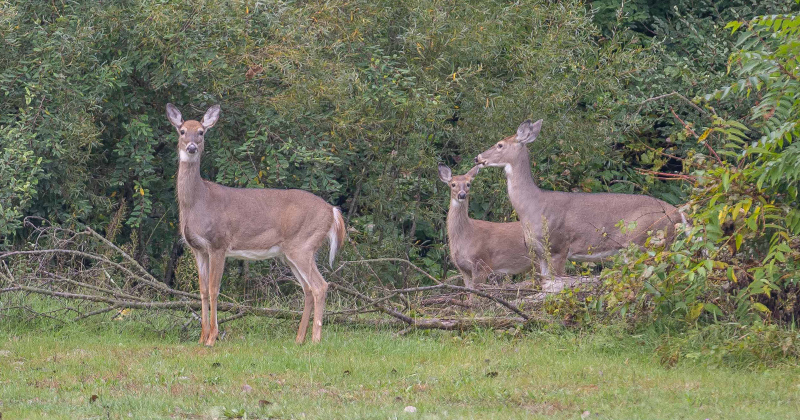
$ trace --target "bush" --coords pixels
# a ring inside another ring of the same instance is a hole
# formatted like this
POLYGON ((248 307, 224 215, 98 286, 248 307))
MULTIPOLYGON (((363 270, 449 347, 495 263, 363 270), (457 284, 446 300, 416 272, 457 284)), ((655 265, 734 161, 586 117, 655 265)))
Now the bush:
POLYGON ((793 323, 800 314, 796 301, 800 271, 800 216, 797 191, 800 169, 788 162, 797 162, 800 109, 800 77, 797 73, 797 60, 800 37, 800 17, 787 15, 757 17, 749 22, 734 21, 727 26, 735 32, 741 29, 738 42, 740 50, 731 55, 731 67, 737 81, 695 101, 703 106, 711 121, 707 127, 685 125, 686 136, 707 149, 689 154, 684 164, 692 169, 692 176, 695 181, 688 206, 693 214, 693 226, 686 236, 674 243, 670 249, 628 253, 629 262, 607 272, 606 285, 611 289, 604 302, 622 315, 645 311, 647 321, 662 319, 671 322, 677 319, 689 324, 721 321, 750 324, 774 320, 793 323), (758 97, 746 117, 738 119, 722 114, 726 102, 749 96, 758 97), (638 298, 623 301, 617 298, 619 287, 626 288, 638 298))
MULTIPOLYGON (((166 102, 179 104, 187 118, 197 118, 210 104, 222 103, 222 120, 213 130, 201 170, 205 178, 231 186, 306 189, 343 208, 362 256, 405 256, 441 277, 448 275, 443 224, 448 195, 436 184, 435 165, 442 160, 464 172, 474 155, 530 117, 545 118, 548 143, 534 154, 540 181, 546 188, 587 190, 628 189, 624 183, 610 185, 626 164, 613 147, 621 134, 609 117, 628 95, 626 84, 655 60, 650 50, 615 36, 597 44, 598 30, 580 2, 465 3, 368 1, 315 3, 256 2, 199 4, 188 1, 158 3, 118 1, 49 4, 14 1, 0 5, 2 48, 0 52, 0 123, 4 153, 32 162, 0 168, 13 183, 5 185, 2 197, 12 197, 11 188, 26 188, 26 193, 3 203, 4 237, 16 238, 10 246, 22 245, 21 216, 36 215, 67 226, 88 225, 102 232, 122 217, 116 241, 130 244, 137 260, 166 281, 180 254, 174 187, 176 169, 175 134, 163 116, 166 102)), ((475 217, 496 220, 512 219, 501 174, 489 170, 476 185, 471 211, 475 217)), ((382 274, 402 284, 406 269, 389 266, 382 274)))

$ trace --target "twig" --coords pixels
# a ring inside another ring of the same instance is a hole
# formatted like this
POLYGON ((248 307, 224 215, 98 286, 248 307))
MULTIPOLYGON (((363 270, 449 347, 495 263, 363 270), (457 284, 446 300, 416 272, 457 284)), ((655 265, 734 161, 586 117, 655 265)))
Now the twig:
POLYGON ((110 290, 108 289, 69 279, 54 273, 49 272, 45 270, 41 271, 54 279, 77 286, 113 295, 122 298, 142 301, 144 299, 119 291, 110 290))
POLYGON ((655 101, 670 97, 676 96, 680 98, 686 102, 702 114, 706 115, 709 113, 702 109, 680 93, 673 91, 673 92, 666 94, 661 95, 647 99, 640 103, 640 107, 637 109, 636 114, 639 114, 643 108, 645 104, 655 101))
MULTIPOLYGON (((127 268, 102 256, 85 252, 65 249, 46 249, 42 250, 14 251, 0 254, 0 260, 15 255, 31 255, 52 254, 59 253, 75 255, 104 262, 118 268, 132 277, 137 279, 157 289, 171 294, 178 295, 195 299, 200 299, 199 295, 193 294, 172 289, 154 279, 150 280, 137 275, 127 268)), ((141 267, 136 262, 135 266, 141 267)))
MULTIPOLYGON (((689 130, 695 137, 695 138, 699 139, 700 137, 695 131, 676 114, 672 108, 670 108, 672 115, 683 125, 685 129, 689 130)), ((718 163, 723 164, 722 160, 712 148, 708 141, 704 141, 703 143, 709 151, 717 159, 718 163)))
POLYGON ((100 309, 81 315, 73 319, 75 320, 72 321, 78 321, 92 316, 97 315, 111 311, 120 308, 115 304, 109 306, 105 308, 100 309))
MULTIPOLYGON (((201 307, 201 303, 199 300, 189 301, 152 301, 148 302, 120 300, 101 296, 71 293, 54 291, 30 286, 20 285, 17 289, 39 294, 65 298, 82 300, 116 305, 120 308, 145 309, 184 309, 188 308, 197 309, 201 307)), ((231 311, 235 310, 250 313, 262 315, 268 315, 277 318, 295 319, 300 317, 301 312, 268 308, 260 308, 232 303, 226 302, 218 302, 218 310, 223 311, 231 311)))
POLYGON ((116 251, 137 268, 146 278, 151 286, 171 294, 176 294, 188 297, 198 298, 200 296, 175 290, 168 287, 156 279, 133 258, 106 238, 87 226, 86 230, 96 238, 106 245, 116 251))
POLYGON ((365 259, 349 261, 345 261, 340 264, 340 266, 331 274, 335 274, 347 265, 352 264, 362 263, 381 262, 398 262, 406 264, 436 283, 438 284, 442 284, 442 282, 420 268, 406 259, 398 258, 377 258, 375 259, 365 259))
POLYGON ((413 324, 414 320, 410 317, 395 310, 387 307, 379 303, 375 304, 375 301, 367 296, 357 291, 341 285, 340 284, 332 282, 328 284, 335 289, 350 295, 366 301, 370 303, 370 306, 374 306, 381 311, 402 321, 408 324, 413 324))
POLYGON ((696 177, 689 175, 685 174, 681 174, 660 172, 655 171, 641 168, 636 168, 636 171, 644 175, 650 175, 654 176, 659 179, 664 180, 681 180, 693 183, 697 181, 696 177))

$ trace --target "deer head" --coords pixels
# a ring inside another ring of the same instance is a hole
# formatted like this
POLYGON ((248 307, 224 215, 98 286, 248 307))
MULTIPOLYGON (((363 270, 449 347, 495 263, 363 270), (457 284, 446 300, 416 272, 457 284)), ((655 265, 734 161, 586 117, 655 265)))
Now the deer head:
POLYGON ((204 115, 201 121, 192 120, 184 121, 180 111, 173 104, 168 103, 166 107, 167 115, 169 121, 177 130, 179 134, 178 148, 180 161, 185 162, 199 162, 202 153, 204 148, 204 136, 208 129, 214 126, 219 117, 220 109, 220 105, 215 105, 209 108, 204 115))
POLYGON ((443 182, 449 184, 451 195, 451 202, 454 200, 459 203, 466 200, 471 185, 471 181, 477 174, 480 169, 479 165, 474 167, 464 175, 453 176, 450 168, 443 164, 439 164, 438 170, 439 172, 439 179, 443 182))
POLYGON ((525 153, 527 144, 533 142, 538 136, 541 130, 543 120, 540 119, 534 123, 529 120, 527 120, 520 125, 515 135, 505 138, 477 156, 474 162, 481 167, 486 166, 504 167, 508 171, 512 162, 515 162, 520 154, 525 153))

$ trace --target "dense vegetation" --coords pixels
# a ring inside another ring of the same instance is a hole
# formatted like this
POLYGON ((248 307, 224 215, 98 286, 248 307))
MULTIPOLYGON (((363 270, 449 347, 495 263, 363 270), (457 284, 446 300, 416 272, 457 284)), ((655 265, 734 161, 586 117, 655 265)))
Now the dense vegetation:
MULTIPOLYGON (((222 118, 211 134, 201 170, 205 177, 227 185, 308 189, 343 209, 359 254, 365 257, 405 257, 442 279, 455 274, 447 259, 444 223, 447 191, 437 184, 436 163, 445 162, 464 173, 476 153, 513 130, 525 118, 544 118, 543 141, 531 147, 535 178, 543 188, 567 191, 611 191, 650 194, 685 207, 693 219, 693 229, 667 250, 631 251, 633 257, 605 271, 601 297, 570 291, 547 307, 553 313, 580 324, 615 319, 667 328, 720 324, 749 326, 772 334, 776 325, 792 324, 799 313, 800 215, 798 211, 800 80, 800 19, 796 2, 743 0, 697 1, 599 0, 585 4, 574 1, 471 2, 426 0, 406 2, 357 0, 324 2, 4 2, 0 6, 0 146, 0 239, 4 248, 25 248, 29 232, 22 219, 30 215, 71 227, 90 226, 126 248, 150 272, 167 283, 191 284, 190 263, 179 241, 174 185, 176 166, 175 135, 163 114, 166 102, 178 104, 186 116, 198 117, 210 104, 222 104, 222 118)), ((472 190, 471 216, 496 221, 514 220, 500 171, 485 170, 472 190)), ((786 353, 797 336, 771 338, 786 353)), ((406 281, 396 267, 387 266, 384 278, 406 281)))

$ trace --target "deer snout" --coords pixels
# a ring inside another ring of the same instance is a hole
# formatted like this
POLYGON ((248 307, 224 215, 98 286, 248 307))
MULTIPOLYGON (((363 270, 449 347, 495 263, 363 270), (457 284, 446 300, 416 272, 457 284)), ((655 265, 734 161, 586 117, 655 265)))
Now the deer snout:
POLYGON ((475 164, 483 166, 485 164, 485 160, 481 158, 481 157, 479 154, 478 156, 474 158, 474 160, 475 164))
POLYGON ((188 153, 192 154, 196 153, 197 149, 197 146, 193 143, 189 143, 191 144, 187 145, 186 150, 188 153))
POLYGON ((459 200, 463 200, 466 199, 467 193, 463 191, 462 191, 458 193, 457 197, 459 200))

